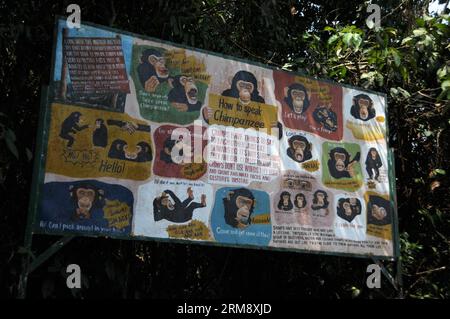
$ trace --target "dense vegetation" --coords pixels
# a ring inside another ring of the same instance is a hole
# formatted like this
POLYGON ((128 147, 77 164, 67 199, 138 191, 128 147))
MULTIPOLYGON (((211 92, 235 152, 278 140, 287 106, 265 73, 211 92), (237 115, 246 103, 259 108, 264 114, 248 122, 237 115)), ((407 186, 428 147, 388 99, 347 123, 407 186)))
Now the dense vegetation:
MULTIPOLYGON (((172 1, 161 0, 144 2, 78 1, 83 20, 268 64, 278 67, 388 93, 390 142, 395 151, 404 289, 405 297, 450 298, 449 244, 450 224, 449 160, 450 148, 450 89, 449 16, 428 16, 428 0, 382 1, 381 28, 368 28, 365 23, 367 5, 359 1, 239 1, 210 0, 172 1)), ((76 238, 46 263, 32 273, 29 282, 28 296, 37 298, 70 297, 72 293, 77 297, 126 297, 130 298, 159 297, 197 298, 230 297, 265 297, 294 298, 311 296, 329 298, 372 297, 398 297, 398 292, 384 279, 379 290, 366 288, 366 268, 370 260, 227 248, 83 238, 76 238), (83 288, 77 292, 72 292, 65 287, 65 265, 78 263, 83 271, 83 288)), ((32 155, 34 151, 41 86, 49 83, 54 21, 56 15, 64 15, 68 1, 58 4, 45 1, 14 2, 0 1, 1 20, 0 25, 0 86, 1 96, 0 123, 0 185, 3 199, 0 205, 0 296, 16 297, 23 241, 32 174, 32 155)), ((56 239, 38 235, 34 240, 34 253, 40 252, 56 239)))

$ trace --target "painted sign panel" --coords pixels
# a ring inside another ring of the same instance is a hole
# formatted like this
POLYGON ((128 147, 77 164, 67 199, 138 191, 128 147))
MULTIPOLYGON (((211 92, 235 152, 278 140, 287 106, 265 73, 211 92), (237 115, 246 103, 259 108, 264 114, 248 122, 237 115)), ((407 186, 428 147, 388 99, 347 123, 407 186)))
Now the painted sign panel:
POLYGON ((57 20, 56 40, 50 98, 44 106, 43 147, 39 150, 40 166, 36 188, 37 197, 32 214, 33 231, 38 233, 65 234, 208 243, 212 245, 274 249, 389 258, 395 256, 397 250, 395 196, 392 160, 388 155, 386 112, 386 97, 381 94, 279 70, 108 28, 87 24, 78 29, 67 29, 65 20, 57 20))

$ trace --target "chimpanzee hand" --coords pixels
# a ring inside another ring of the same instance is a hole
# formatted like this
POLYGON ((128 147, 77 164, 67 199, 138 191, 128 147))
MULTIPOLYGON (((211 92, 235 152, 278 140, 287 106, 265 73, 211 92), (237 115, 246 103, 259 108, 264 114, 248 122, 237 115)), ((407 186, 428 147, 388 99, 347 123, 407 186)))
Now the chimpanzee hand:
POLYGON ((159 81, 156 76, 153 76, 145 82, 145 85, 144 90, 150 93, 156 92, 155 91, 160 82, 159 81))
POLYGON ((352 161, 352 162, 348 164, 347 169, 347 170, 349 174, 352 178, 355 177, 356 173, 355 172, 355 166, 357 162, 358 161, 352 161))
POLYGON ((209 119, 211 119, 213 117, 213 113, 214 113, 213 109, 209 107, 205 107, 204 109, 203 107, 203 116, 206 122, 207 121, 208 123, 209 119))
POLYGON ((130 135, 134 133, 138 127, 137 125, 131 122, 126 122, 126 124, 121 127, 122 130, 127 131, 130 135))

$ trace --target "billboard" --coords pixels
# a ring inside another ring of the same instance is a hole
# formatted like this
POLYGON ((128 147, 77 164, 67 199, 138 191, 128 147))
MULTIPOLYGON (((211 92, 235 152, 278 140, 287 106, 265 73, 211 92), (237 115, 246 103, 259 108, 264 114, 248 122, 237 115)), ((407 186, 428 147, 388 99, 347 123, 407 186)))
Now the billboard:
POLYGON ((56 29, 51 84, 42 108, 41 128, 39 133, 38 164, 30 215, 33 233, 87 236, 100 236, 124 239, 159 240, 227 246, 389 258, 398 256, 398 244, 396 227, 395 174, 387 139, 386 96, 381 94, 237 59, 92 24, 82 24, 79 29, 67 29, 66 19, 58 19, 56 29))

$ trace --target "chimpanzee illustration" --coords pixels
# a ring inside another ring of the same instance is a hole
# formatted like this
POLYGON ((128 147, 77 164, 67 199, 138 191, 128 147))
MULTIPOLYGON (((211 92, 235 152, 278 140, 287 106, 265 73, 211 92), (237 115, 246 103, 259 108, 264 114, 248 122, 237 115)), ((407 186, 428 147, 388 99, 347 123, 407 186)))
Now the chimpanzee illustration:
POLYGON ((185 150, 185 145, 183 142, 183 137, 181 134, 177 140, 173 140, 170 136, 164 141, 163 148, 160 153, 160 159, 167 164, 183 164, 185 155, 184 148, 185 150))
POLYGON ((117 139, 112 142, 108 155, 109 158, 116 159, 126 160, 136 162, 144 162, 152 160, 152 151, 150 145, 146 142, 142 141, 136 144, 134 153, 129 150, 128 143, 121 139, 117 139))
POLYGON ((195 111, 199 111, 202 105, 201 101, 197 99, 198 89, 193 78, 189 76, 180 75, 175 77, 172 82, 173 87, 168 95, 168 100, 178 111, 189 112, 195 111))
POLYGON ((367 121, 375 117, 376 116, 376 112, 373 103, 372 99, 369 96, 365 94, 358 94, 360 95, 356 95, 353 99, 353 103, 350 111, 351 115, 355 118, 363 121, 367 121))
POLYGON ((251 223, 251 215, 253 212, 255 205, 255 198, 252 192, 245 188, 240 188, 228 192, 227 197, 223 199, 224 207, 225 215, 224 213, 225 222, 229 225, 235 228, 244 228, 248 227, 251 223))
POLYGON ((372 224, 381 226, 386 225, 391 223, 391 217, 390 202, 383 198, 378 196, 370 195, 367 210, 367 220, 368 224, 372 224))
POLYGON ((284 100, 288 106, 291 110, 293 112, 297 114, 303 114, 308 108, 310 103, 307 91, 305 87, 301 84, 297 83, 292 83, 287 89, 286 87, 284 100))
POLYGON ((366 168, 366 170, 368 174, 370 179, 374 179, 378 181, 379 173, 379 169, 382 165, 381 159, 379 154, 376 148, 370 148, 365 162, 366 168), (375 171, 375 175, 374 177, 374 173, 375 171))
POLYGON ((180 200, 171 190, 165 190, 160 197, 155 198, 153 202, 153 206, 154 220, 159 222, 161 219, 165 219, 171 222, 178 223, 183 223, 188 221, 192 219, 193 213, 195 209, 199 208, 206 207, 206 195, 204 194, 201 195, 201 203, 193 202, 194 196, 193 190, 190 186, 187 190, 188 197, 182 202, 180 200))
POLYGON ((298 193, 295 197, 294 203, 295 207, 299 208, 303 208, 306 207, 307 203, 307 201, 305 195, 301 193, 298 193))
POLYGON ((313 195, 313 198, 311 208, 314 210, 324 209, 328 208, 329 203, 328 200, 328 195, 325 191, 321 190, 317 190, 313 195))
POLYGON ((293 206, 291 199, 291 196, 289 192, 288 192, 285 191, 280 194, 280 198, 277 206, 279 210, 287 211, 292 210, 293 206))
POLYGON ((360 152, 357 153, 351 161, 350 159, 350 155, 347 150, 341 147, 336 147, 331 150, 329 154, 330 157, 328 161, 328 167, 330 174, 333 178, 351 178, 354 174, 354 170, 353 166, 360 160, 360 152))
POLYGON ((87 183, 80 183, 70 186, 69 189, 70 195, 72 199, 74 207, 74 211, 72 215, 72 220, 91 219, 92 209, 102 207, 104 198, 104 191, 94 186, 87 183))
POLYGON ((103 119, 100 118, 95 120, 95 129, 93 133, 93 139, 92 137, 93 146, 102 147, 106 147, 108 142, 108 131, 103 119))
POLYGON ((337 116, 335 112, 331 109, 331 105, 325 105, 321 106, 317 105, 313 113, 313 117, 315 121, 327 130, 334 132, 338 129, 337 120, 337 116))
POLYGON ((76 133, 85 129, 89 127, 89 125, 87 125, 79 126, 82 114, 79 112, 72 112, 63 122, 61 126, 61 128, 59 136, 64 139, 68 141, 66 146, 70 148, 73 144, 75 140, 75 138, 69 133, 73 134, 77 134, 76 133))
POLYGON ((140 63, 137 69, 140 82, 145 91, 152 93, 155 92, 158 85, 168 80, 169 78, 169 71, 166 66, 166 62, 165 59, 159 51, 154 49, 147 49, 142 52, 141 59, 140 63))
POLYGON ((338 202, 337 209, 337 215, 341 218, 349 222, 351 222, 356 216, 361 214, 361 203, 359 199, 355 198, 340 198, 338 202))
POLYGON ((138 162, 144 162, 151 161, 152 159, 152 150, 150 146, 147 142, 141 141, 139 143, 138 141, 136 148, 137 156, 135 161, 138 162))
POLYGON ((289 146, 287 150, 287 155, 292 159, 297 162, 301 163, 308 160, 312 158, 311 148, 311 144, 307 139, 306 137, 298 135, 293 135, 295 136, 290 137, 288 141, 289 146))
POLYGON ((223 96, 238 98, 242 104, 246 105, 252 101, 256 102, 265 103, 264 98, 260 96, 258 91, 257 84, 257 80, 255 76, 251 73, 247 71, 241 70, 236 73, 232 79, 231 88, 224 91, 222 93, 223 96))

